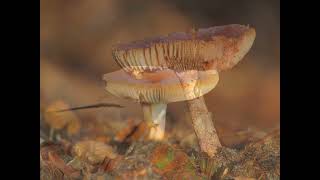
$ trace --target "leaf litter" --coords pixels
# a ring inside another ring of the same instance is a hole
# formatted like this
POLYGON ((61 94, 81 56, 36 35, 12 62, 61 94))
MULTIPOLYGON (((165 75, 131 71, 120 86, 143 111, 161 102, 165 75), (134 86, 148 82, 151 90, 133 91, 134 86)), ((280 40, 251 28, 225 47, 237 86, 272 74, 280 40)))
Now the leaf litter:
MULTIPOLYGON (((97 131, 91 130, 86 133, 82 133, 86 127, 73 111, 67 111, 58 113, 50 112, 48 115, 48 110, 53 111, 63 108, 63 109, 70 108, 65 102, 57 101, 48 107, 45 112, 42 111, 40 115, 40 171, 41 179, 45 180, 50 179, 94 179, 98 180, 113 179, 192 179, 223 180, 280 179, 280 133, 277 129, 261 138, 260 137, 242 144, 241 148, 233 148, 223 147, 219 149, 217 154, 213 159, 200 152, 194 135, 190 135, 181 140, 172 138, 168 138, 161 142, 148 141, 144 136, 148 129, 146 125, 143 121, 138 122, 128 119, 125 127, 116 131, 110 129, 109 133, 104 132, 97 133, 97 131), (52 134, 50 129, 54 129, 56 132, 52 134)), ((90 127, 102 126, 93 120, 92 120, 90 127)), ((107 127, 112 127, 106 124, 111 122, 105 122, 107 127)))

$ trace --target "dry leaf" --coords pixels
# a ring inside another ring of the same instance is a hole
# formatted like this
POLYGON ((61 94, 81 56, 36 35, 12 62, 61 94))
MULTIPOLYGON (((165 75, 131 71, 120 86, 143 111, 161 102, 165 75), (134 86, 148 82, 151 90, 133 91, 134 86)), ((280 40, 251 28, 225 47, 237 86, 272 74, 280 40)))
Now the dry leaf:
POLYGON ((69 136, 71 136, 79 133, 81 127, 80 123, 78 119, 72 119, 68 124, 67 128, 67 132, 69 136))
POLYGON ((174 173, 170 179, 184 180, 187 179, 185 180, 190 179, 196 179, 194 180, 206 179, 205 177, 200 175, 200 174, 195 173, 194 171, 179 171, 175 173, 174 173))
POLYGON ((75 169, 74 169, 70 166, 66 165, 66 164, 63 159, 62 159, 56 154, 52 152, 49 152, 49 159, 50 163, 54 165, 54 166, 60 170, 65 174, 67 174, 67 175, 76 177, 80 175, 78 171, 75 169))
POLYGON ((251 178, 239 176, 240 177, 234 177, 234 180, 257 180, 255 178, 251 178))
POLYGON ((131 119, 130 118, 127 122, 127 126, 119 131, 116 135, 115 138, 116 141, 123 142, 130 133, 131 133, 135 126, 134 121, 131 119))
POLYGON ((133 120, 129 119, 131 120, 128 120, 128 126, 118 132, 115 138, 115 140, 121 142, 126 141, 130 142, 139 140, 141 138, 145 135, 146 135, 147 131, 148 131, 148 127, 145 121, 141 121, 138 125, 134 124, 133 120))
POLYGON ((137 129, 133 132, 129 139, 129 142, 136 141, 145 136, 147 137, 146 134, 149 131, 147 123, 144 121, 140 122, 137 126, 137 129))
POLYGON ((94 141, 90 140, 86 140, 84 141, 78 142, 78 143, 74 145, 73 150, 74 154, 81 159, 91 164, 97 164, 103 162, 106 158, 113 159, 117 157, 117 155, 111 146, 108 145, 101 142, 94 141))
POLYGON ((62 112, 54 112, 61 109, 65 109, 70 108, 69 105, 64 102, 65 101, 58 100, 49 105, 44 114, 44 118, 46 122, 50 125, 50 127, 58 130, 64 128, 68 123, 72 122, 73 124, 70 128, 71 133, 75 132, 76 129, 77 131, 77 127, 76 123, 79 123, 79 119, 77 117, 74 113, 70 111, 62 112))
POLYGON ((57 113, 53 111, 55 111, 64 108, 68 108, 69 106, 65 103, 62 101, 55 101, 55 102, 48 106, 45 113, 44 114, 44 120, 48 123, 51 128, 57 129, 61 129, 65 127, 68 122, 68 119, 64 117, 65 113, 57 113))
POLYGON ((61 171, 53 165, 51 164, 41 164, 40 169, 41 167, 40 175, 40 179, 43 180, 48 180, 63 179, 65 178, 63 172, 61 171))
POLYGON ((110 172, 117 168, 117 167, 122 160, 123 160, 124 156, 118 155, 116 158, 112 159, 105 159, 101 165, 99 169, 99 171, 104 173, 105 172, 110 172))
POLYGON ((106 143, 110 142, 111 138, 107 136, 97 136, 95 139, 95 141, 102 142, 102 143, 106 143))
POLYGON ((84 166, 81 160, 79 160, 76 156, 75 158, 68 162, 68 165, 74 168, 75 169, 79 170, 83 169, 84 166))
POLYGON ((121 179, 144 179, 143 176, 144 178, 147 174, 147 170, 144 168, 139 168, 141 169, 131 170, 133 171, 128 171, 124 173, 123 173, 119 176, 121 176, 121 179))
POLYGON ((78 177, 80 174, 80 172, 70 166, 68 166, 63 158, 62 158, 65 154, 61 146, 62 145, 51 143, 44 143, 41 148, 40 151, 40 156, 41 166, 44 170, 43 172, 45 176, 55 177, 60 173, 58 172, 62 172, 62 176, 63 175, 70 177, 78 177))

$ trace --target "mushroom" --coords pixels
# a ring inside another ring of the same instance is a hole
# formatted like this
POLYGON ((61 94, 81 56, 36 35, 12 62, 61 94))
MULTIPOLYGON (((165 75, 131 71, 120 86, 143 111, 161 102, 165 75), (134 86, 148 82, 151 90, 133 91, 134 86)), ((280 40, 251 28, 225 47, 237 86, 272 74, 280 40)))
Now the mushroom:
POLYGON ((212 70, 204 71, 199 73, 199 80, 195 82, 192 78, 187 77, 193 74, 188 71, 185 71, 182 76, 189 79, 186 84, 194 86, 195 90, 192 96, 185 96, 183 87, 182 86, 174 71, 170 70, 164 70, 153 73, 145 73, 141 79, 137 79, 127 73, 123 69, 115 72, 109 73, 104 75, 103 79, 107 82, 106 89, 109 93, 121 98, 125 98, 137 101, 141 104, 145 120, 150 128, 148 137, 152 140, 162 140, 164 136, 167 104, 173 102, 183 101, 193 99, 202 96, 207 93, 215 87, 219 78, 216 70, 212 70))
POLYGON ((217 72, 233 68, 245 55, 250 49, 256 36, 255 29, 250 27, 236 24, 220 26, 195 30, 188 32, 179 32, 170 34, 166 36, 160 36, 124 44, 117 44, 113 49, 113 57, 121 68, 136 79, 143 79, 146 73, 157 73, 168 69, 172 70, 179 79, 183 92, 189 108, 194 129, 198 139, 201 150, 207 153, 210 157, 214 156, 217 150, 221 145, 212 121, 211 114, 207 109, 203 96, 193 97, 194 91, 197 81, 201 80, 200 74, 208 70, 214 70, 217 72), (185 77, 186 71, 189 75, 185 77))
POLYGON ((230 69, 240 61, 249 50, 251 47, 255 38, 255 29, 250 27, 236 24, 230 24, 232 25, 218 26, 207 28, 202 28, 188 32, 178 32, 172 33, 166 36, 159 36, 129 43, 114 45, 112 53, 117 64, 127 72, 137 77, 144 72, 167 69, 171 69, 175 71, 216 69, 218 71, 230 69))

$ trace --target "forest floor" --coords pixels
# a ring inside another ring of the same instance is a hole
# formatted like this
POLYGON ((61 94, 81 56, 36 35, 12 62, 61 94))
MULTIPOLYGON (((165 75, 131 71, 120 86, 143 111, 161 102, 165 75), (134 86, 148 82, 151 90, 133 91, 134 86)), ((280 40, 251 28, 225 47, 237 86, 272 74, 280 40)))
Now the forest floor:
POLYGON ((198 179, 224 180, 280 179, 280 134, 279 130, 275 130, 261 138, 244 142, 235 148, 221 147, 215 157, 211 159, 204 154, 199 152, 199 148, 197 142, 196 137, 192 135, 184 139, 168 138, 161 142, 154 142, 144 139, 147 125, 142 121, 138 123, 130 122, 126 124, 123 128, 115 132, 111 132, 109 125, 102 125, 92 121, 84 125, 84 124, 73 116, 72 112, 58 113, 50 113, 42 112, 40 115, 40 174, 42 180, 53 179, 94 179, 98 180, 115 179, 198 179))

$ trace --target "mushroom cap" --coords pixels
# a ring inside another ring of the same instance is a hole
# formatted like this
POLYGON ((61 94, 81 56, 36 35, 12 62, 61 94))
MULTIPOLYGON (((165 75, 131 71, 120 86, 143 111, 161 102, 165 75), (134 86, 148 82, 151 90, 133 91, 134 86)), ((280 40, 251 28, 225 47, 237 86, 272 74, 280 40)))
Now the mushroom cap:
POLYGON ((112 53, 115 60, 125 71, 130 72, 136 71, 139 72, 167 69, 171 69, 176 71, 193 70, 201 70, 214 69, 220 71, 230 69, 240 61, 250 49, 254 41, 256 34, 255 29, 250 27, 236 24, 230 24, 232 25, 218 26, 195 30, 188 32, 180 32, 172 33, 166 36, 160 36, 156 37, 124 44, 118 44, 113 47, 112 53))
POLYGON ((198 71, 185 71, 178 76, 184 78, 184 86, 183 86, 175 72, 172 70, 164 70, 154 73, 145 73, 141 79, 137 79, 133 77, 127 73, 123 70, 119 70, 111 73, 106 74, 102 77, 107 83, 106 90, 110 93, 118 97, 134 100, 143 103, 166 103, 182 101, 189 100, 202 96, 207 93, 215 87, 219 79, 218 73, 216 70, 198 71), (194 79, 194 73, 197 73, 198 79, 194 79), (190 92, 190 86, 193 89, 190 92))

